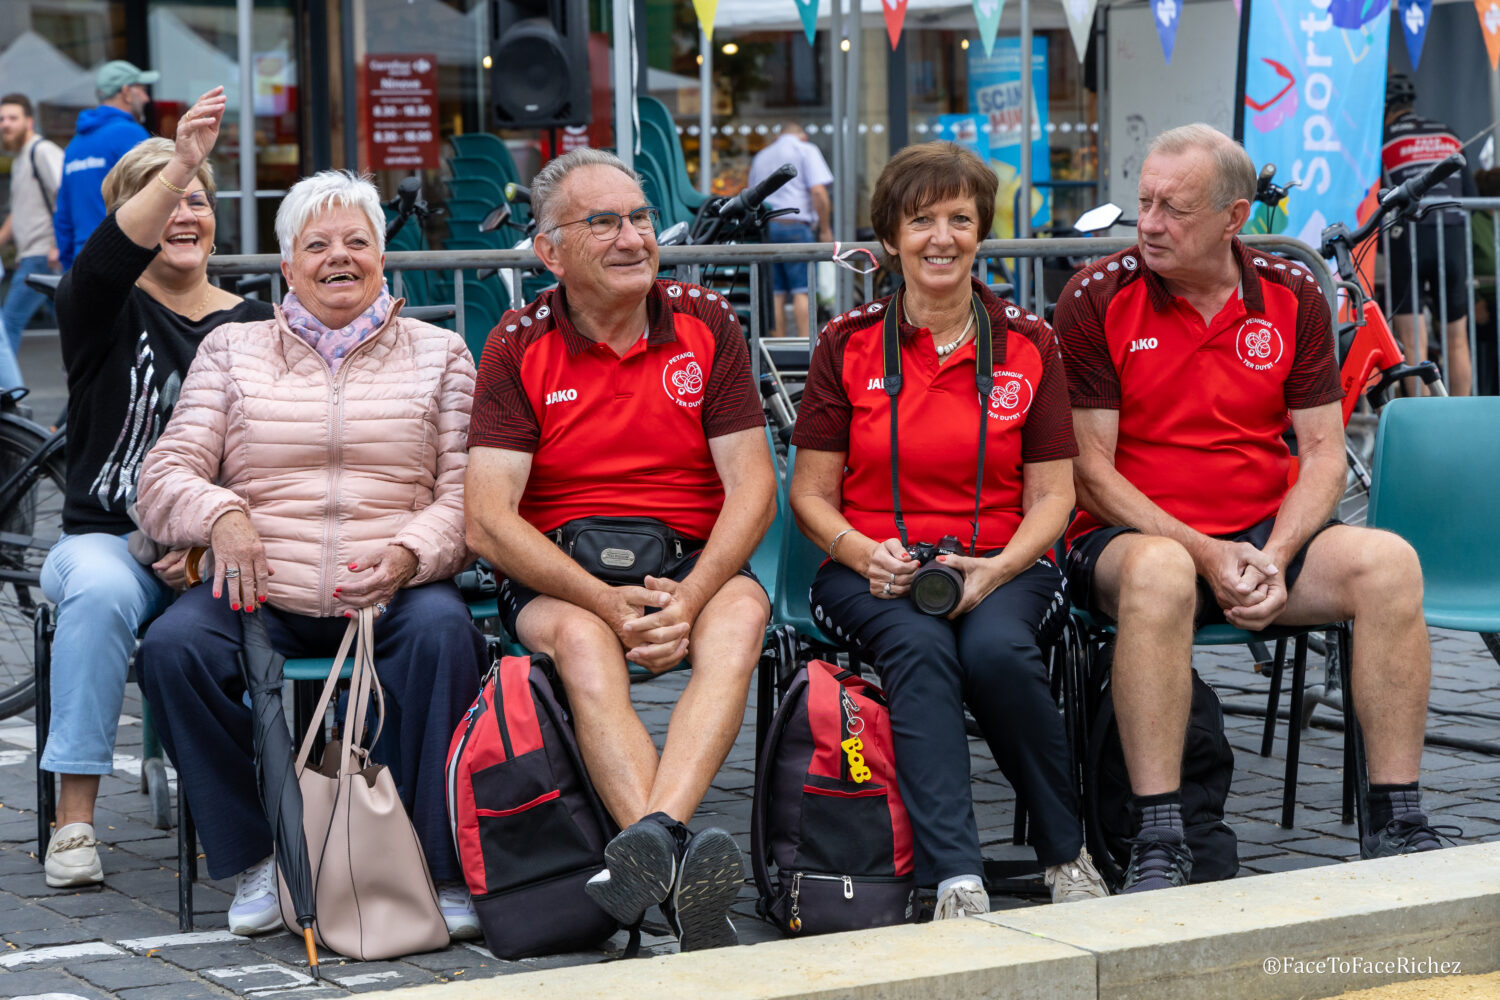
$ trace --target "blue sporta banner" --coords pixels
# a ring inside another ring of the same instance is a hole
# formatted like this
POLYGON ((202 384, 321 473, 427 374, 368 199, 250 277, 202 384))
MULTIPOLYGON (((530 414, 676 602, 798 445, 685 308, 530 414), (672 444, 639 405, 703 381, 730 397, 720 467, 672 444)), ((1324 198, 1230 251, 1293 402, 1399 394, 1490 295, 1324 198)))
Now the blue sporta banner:
POLYGON ((1377 0, 1250 0, 1241 139, 1258 169, 1274 162, 1279 183, 1299 182, 1284 203, 1287 217, 1284 232, 1316 247, 1321 229, 1332 221, 1356 222, 1356 209, 1379 177, 1390 17, 1388 3, 1377 0))

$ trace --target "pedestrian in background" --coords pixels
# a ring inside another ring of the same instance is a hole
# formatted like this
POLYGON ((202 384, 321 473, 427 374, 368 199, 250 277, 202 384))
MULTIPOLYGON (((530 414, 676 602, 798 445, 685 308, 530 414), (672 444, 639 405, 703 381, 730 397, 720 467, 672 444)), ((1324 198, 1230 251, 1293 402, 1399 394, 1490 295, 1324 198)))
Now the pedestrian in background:
POLYGON ((62 170, 63 180, 59 189, 53 219, 59 263, 64 270, 72 266, 74 258, 107 213, 101 191, 104 178, 122 156, 149 136, 141 123, 150 98, 148 87, 160 78, 159 72, 145 71, 122 59, 105 63, 96 74, 96 90, 100 105, 79 114, 76 133, 65 151, 62 170))
POLYGON ((0 247, 13 241, 16 248, 15 266, 0 320, 16 370, 10 378, 3 370, 5 352, 0 352, 0 386, 7 388, 23 384, 18 361, 23 331, 46 296, 26 285, 26 276, 56 267, 57 253, 53 233, 52 216, 62 175, 63 152, 58 145, 35 134, 33 106, 26 94, 12 93, 0 97, 0 141, 13 155, 10 177, 10 211, 0 228, 0 247))
MULTIPOLYGON (((773 220, 769 225, 769 240, 774 243, 812 243, 832 241, 829 189, 833 176, 820 150, 809 141, 801 125, 789 121, 780 126, 781 136, 753 157, 748 180, 750 186, 756 185, 784 164, 791 164, 797 168, 797 175, 766 198, 765 203, 771 209, 796 208, 798 213, 773 220)), ((799 336, 809 337, 808 267, 806 263, 772 264, 772 279, 774 299, 774 337, 786 336, 784 315, 787 295, 791 295, 799 336)))

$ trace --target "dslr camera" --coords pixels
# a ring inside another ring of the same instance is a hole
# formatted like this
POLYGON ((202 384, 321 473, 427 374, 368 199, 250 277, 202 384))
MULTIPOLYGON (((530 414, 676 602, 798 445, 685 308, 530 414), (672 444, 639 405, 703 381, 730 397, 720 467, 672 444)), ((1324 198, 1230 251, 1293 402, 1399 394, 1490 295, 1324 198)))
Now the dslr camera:
POLYGON ((934 616, 947 616, 961 599, 964 583, 964 575, 954 568, 937 561, 936 557, 942 555, 965 555, 965 550, 956 537, 949 535, 944 537, 937 543, 919 542, 908 546, 907 552, 920 564, 910 586, 909 596, 919 611, 934 616))

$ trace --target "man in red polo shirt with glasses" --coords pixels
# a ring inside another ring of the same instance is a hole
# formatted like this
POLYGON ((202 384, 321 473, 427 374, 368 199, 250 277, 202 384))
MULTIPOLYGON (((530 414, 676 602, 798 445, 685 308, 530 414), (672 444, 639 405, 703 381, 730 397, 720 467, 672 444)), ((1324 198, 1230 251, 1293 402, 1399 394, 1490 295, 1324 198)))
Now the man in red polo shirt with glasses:
POLYGON ((1412 548, 1396 535, 1333 521, 1346 473, 1338 380, 1327 304, 1314 277, 1301 265, 1248 249, 1236 237, 1248 215, 1257 173, 1242 146, 1202 123, 1170 130, 1155 138, 1139 179, 1138 246, 1080 269, 1062 292, 1055 317, 1064 353, 1080 455, 1074 463, 1079 512, 1069 531, 1069 581, 1074 601, 1118 628, 1111 684, 1139 824, 1123 891, 1182 885, 1191 876, 1192 858, 1183 838, 1180 786, 1182 749, 1189 715, 1191 642, 1195 625, 1224 621, 1247 630, 1353 619, 1353 695, 1368 747, 1369 821, 1360 855, 1374 857, 1436 849, 1440 841, 1422 812, 1418 781, 1430 672, 1420 566, 1412 548), (1288 489, 1291 457, 1282 436, 1289 423, 1297 443, 1299 474, 1288 489))
POLYGON ((688 823, 738 734, 770 611, 767 595, 745 565, 775 515, 775 478, 744 336, 729 302, 706 287, 657 280, 656 209, 648 206, 636 175, 611 154, 583 148, 552 161, 532 182, 537 254, 561 284, 522 310, 505 313, 483 350, 470 429, 466 501, 469 544, 505 577, 500 594, 503 623, 527 648, 552 656, 567 693, 584 762, 600 797, 622 831, 605 849, 607 867, 585 887, 599 906, 628 927, 659 902, 685 951, 736 943, 727 912, 744 879, 740 851, 731 835, 716 827, 689 834, 688 823), (691 656, 693 672, 675 708, 660 755, 631 704, 629 664, 663 672, 691 656))

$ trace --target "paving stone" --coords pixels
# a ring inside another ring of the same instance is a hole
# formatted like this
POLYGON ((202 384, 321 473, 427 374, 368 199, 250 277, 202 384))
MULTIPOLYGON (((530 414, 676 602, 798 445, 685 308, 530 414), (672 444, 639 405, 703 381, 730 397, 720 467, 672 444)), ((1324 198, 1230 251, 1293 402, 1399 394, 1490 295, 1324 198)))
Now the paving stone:
POLYGON ((61 994, 80 997, 86 1000, 108 1000, 110 994, 94 988, 61 970, 26 970, 17 972, 0 972, 0 996, 13 997, 36 997, 51 994, 61 994))
POLYGON ((133 957, 94 962, 79 967, 76 971, 77 976, 94 985, 107 990, 115 990, 190 982, 190 978, 179 970, 155 958, 133 957))
POLYGON ((112 995, 118 1000, 203 1000, 210 997, 225 997, 233 995, 215 988, 200 980, 193 979, 183 983, 146 987, 116 991, 112 995))
POLYGON ((166 947, 156 950, 154 956, 187 970, 195 972, 209 968, 221 968, 249 964, 262 960, 262 956, 258 955, 246 944, 217 943, 166 947))
POLYGON ((1253 872, 1260 873, 1299 870, 1307 868, 1320 867, 1330 864, 1329 859, 1299 855, 1288 855, 1280 857, 1257 860, 1251 864, 1246 866, 1253 872))
POLYGON ((59 896, 41 901, 40 905, 68 917, 96 916, 101 914, 137 911, 141 905, 129 897, 111 889, 107 888, 103 890, 75 890, 75 895, 59 896))
POLYGON ((171 915, 143 906, 135 910, 81 918, 75 922, 93 938, 108 941, 178 933, 178 925, 175 915, 171 915))
POLYGON ((322 972, 323 977, 354 993, 391 989, 404 986, 429 985, 438 980, 432 971, 402 963, 384 962, 363 963, 351 962, 346 964, 340 963, 325 967, 322 972))
POLYGON ((242 995, 254 992, 259 996, 265 995, 264 991, 283 990, 313 984, 313 980, 306 973, 282 963, 259 961, 224 967, 211 968, 199 970, 200 975, 212 982, 234 993, 242 995))

